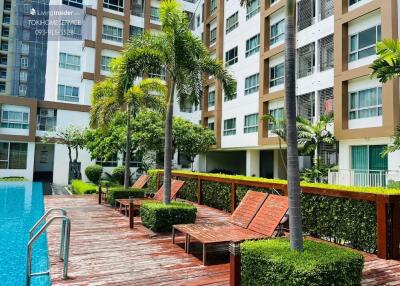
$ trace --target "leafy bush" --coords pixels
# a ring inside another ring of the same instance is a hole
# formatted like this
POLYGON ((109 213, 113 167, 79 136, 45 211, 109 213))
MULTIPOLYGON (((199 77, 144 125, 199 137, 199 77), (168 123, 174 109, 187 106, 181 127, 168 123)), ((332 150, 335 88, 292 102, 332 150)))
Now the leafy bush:
POLYGON ((113 206, 115 206, 115 200, 120 199, 128 199, 129 197, 140 198, 144 198, 145 194, 145 190, 141 189, 136 189, 132 188, 126 189, 123 187, 113 187, 108 190, 108 194, 107 199, 108 197, 108 203, 112 205, 113 206))
POLYGON ((183 177, 177 177, 178 181, 179 180, 185 181, 185 183, 179 192, 178 191, 177 197, 181 199, 193 202, 197 202, 198 201, 197 194, 198 184, 198 180, 196 179, 187 178, 183 177))
POLYGON ((2 177, 4 178, 0 178, 0 182, 20 182, 27 181, 29 180, 23 177, 2 177))
POLYGON ((389 181, 387 185, 387 188, 394 189, 400 189, 400 182, 398 181, 389 181))
POLYGON ((360 285, 364 260, 361 254, 349 249, 314 241, 304 240, 304 251, 301 253, 290 250, 290 243, 288 239, 269 239, 271 240, 249 241, 241 244, 241 279, 242 285, 271 285, 304 286, 331 285, 339 286, 360 285))
POLYGON ((71 188, 73 193, 78 195, 91 194, 97 193, 97 187, 94 185, 90 183, 87 183, 81 180, 73 180, 71 184, 71 188))
POLYGON ((205 181, 202 184, 202 192, 203 204, 218 209, 226 211, 231 211, 231 185, 229 184, 217 182, 205 181))
POLYGON ((340 244, 345 244, 364 251, 374 253, 376 249, 376 206, 374 202, 353 200, 344 198, 338 198, 316 195, 302 194, 302 207, 303 231, 315 237, 322 238, 340 244))
POLYGON ((99 165, 89 165, 85 170, 85 174, 90 181, 94 184, 98 185, 101 178, 101 176, 103 172, 103 168, 99 165))
MULTIPOLYGON (((157 176, 159 172, 159 170, 150 170, 149 169, 148 174, 150 177, 149 181, 148 182, 148 190, 151 192, 157 192, 158 188, 157 187, 157 176)), ((164 179, 163 178, 163 176, 161 173, 160 175, 160 180, 164 179)), ((186 178, 185 179, 186 181, 186 178)))
POLYGON ((236 189, 236 205, 237 207, 247 192, 249 190, 266 193, 272 194, 276 194, 283 195, 283 192, 278 190, 278 191, 266 188, 252 187, 247 186, 243 185, 238 185, 236 189))
POLYGON ((125 167, 123 166, 117 166, 119 167, 115 167, 112 172, 112 179, 116 182, 117 182, 121 185, 125 184, 124 183, 124 179, 125 167))
POLYGON ((158 232, 163 232, 170 231, 173 225, 178 224, 183 224, 194 223, 196 218, 196 214, 197 210, 195 206, 186 203, 178 202, 173 202, 169 205, 165 205, 160 202, 147 202, 141 205, 140 213, 143 225, 153 231, 158 232))

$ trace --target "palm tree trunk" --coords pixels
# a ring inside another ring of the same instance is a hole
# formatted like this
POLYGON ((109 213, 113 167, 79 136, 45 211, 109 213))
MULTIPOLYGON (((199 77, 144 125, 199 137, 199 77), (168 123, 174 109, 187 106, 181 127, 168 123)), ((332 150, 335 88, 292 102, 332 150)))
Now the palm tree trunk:
POLYGON ((172 154, 173 156, 172 147, 172 134, 173 114, 173 110, 175 87, 175 80, 173 77, 171 80, 171 86, 168 101, 166 118, 165 125, 165 135, 164 158, 164 191, 163 204, 170 204, 171 187, 172 169, 172 154))
POLYGON ((124 188, 126 189, 130 187, 130 168, 131 148, 131 107, 128 103, 127 118, 127 137, 125 153, 125 163, 124 182, 124 188))
POLYGON ((291 250, 303 251, 302 225, 301 210, 300 179, 299 170, 296 119, 296 97, 295 60, 295 20, 296 0, 287 0, 286 9, 285 51, 285 100, 287 120, 287 171, 288 185, 289 207, 289 213, 290 217, 289 221, 290 239, 291 250))

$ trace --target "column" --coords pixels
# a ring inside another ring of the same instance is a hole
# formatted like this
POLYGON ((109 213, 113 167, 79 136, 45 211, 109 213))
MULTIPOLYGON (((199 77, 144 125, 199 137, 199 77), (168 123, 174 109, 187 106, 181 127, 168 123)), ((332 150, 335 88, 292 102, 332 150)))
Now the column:
POLYGON ((249 176, 254 176, 259 177, 260 175, 260 151, 258 150, 246 150, 246 175, 249 176))

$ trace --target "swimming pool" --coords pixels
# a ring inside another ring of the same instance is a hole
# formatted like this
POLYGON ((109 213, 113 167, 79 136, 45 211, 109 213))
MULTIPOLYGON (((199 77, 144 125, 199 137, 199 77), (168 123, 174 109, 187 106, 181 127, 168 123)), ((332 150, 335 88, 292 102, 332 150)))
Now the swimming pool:
MULTIPOLYGON (((44 213, 44 209, 43 188, 41 183, 20 182, 6 183, 0 182, 0 285, 5 286, 22 286, 26 285, 26 253, 29 230, 44 213)), ((49 265, 47 239, 46 235, 42 235, 35 243, 33 248, 32 267, 32 273, 36 272, 47 271, 49 265)), ((47 286, 50 285, 50 277, 46 276, 34 277, 31 280, 31 285, 47 286)))

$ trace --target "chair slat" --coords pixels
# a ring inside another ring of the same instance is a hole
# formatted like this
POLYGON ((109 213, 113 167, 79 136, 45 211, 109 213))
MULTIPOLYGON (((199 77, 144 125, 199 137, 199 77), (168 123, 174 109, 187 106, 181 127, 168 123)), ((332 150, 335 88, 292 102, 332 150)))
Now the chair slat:
POLYGON ((132 188, 139 189, 141 189, 145 187, 148 182, 150 178, 150 176, 148 175, 141 175, 136 181, 133 185, 132 188))
POLYGON ((234 212, 231 217, 230 222, 243 228, 247 228, 261 207, 268 196, 268 194, 260 192, 257 192, 249 190, 244 197, 234 212))

